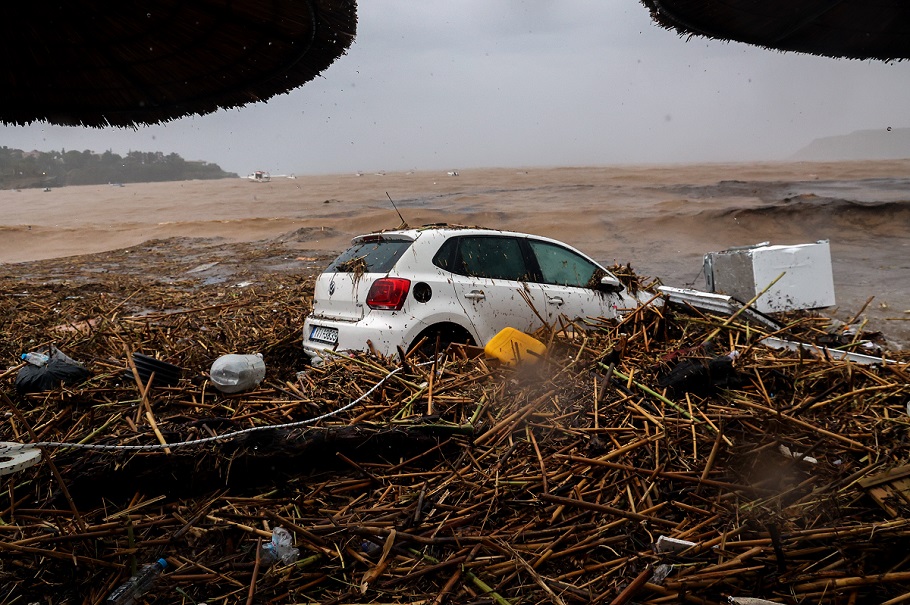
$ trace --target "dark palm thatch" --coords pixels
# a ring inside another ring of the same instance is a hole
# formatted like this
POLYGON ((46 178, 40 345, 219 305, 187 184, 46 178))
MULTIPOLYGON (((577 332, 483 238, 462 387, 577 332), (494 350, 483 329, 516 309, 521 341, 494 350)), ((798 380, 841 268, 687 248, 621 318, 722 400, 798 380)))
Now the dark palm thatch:
POLYGON ((836 58, 873 59, 886 61, 910 58, 910 3, 905 0, 641 0, 648 7, 655 22, 682 35, 697 35, 723 40, 738 41, 772 49, 801 52, 836 58))
POLYGON ((94 126, 130 126, 163 122, 193 114, 203 114, 265 100, 309 82, 347 51, 355 38, 356 0, 157 0, 153 2, 105 2, 33 0, 6 4, 0 41, 4 59, 0 72, 0 121, 14 125, 43 120, 56 124, 94 126))

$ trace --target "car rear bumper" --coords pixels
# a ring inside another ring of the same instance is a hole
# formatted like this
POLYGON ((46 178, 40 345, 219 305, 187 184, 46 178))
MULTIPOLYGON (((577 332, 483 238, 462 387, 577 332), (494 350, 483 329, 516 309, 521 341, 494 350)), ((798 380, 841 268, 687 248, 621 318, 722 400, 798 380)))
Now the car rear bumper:
POLYGON ((324 358, 347 351, 369 351, 372 344, 372 350, 381 355, 390 356, 397 353, 398 347, 408 347, 408 333, 407 326, 401 326, 401 316, 396 314, 384 317, 376 313, 371 313, 361 320, 356 322, 324 319, 312 316, 306 318, 303 329, 303 349, 314 365, 319 365, 324 358), (337 335, 337 343, 332 343, 312 339, 315 328, 334 330, 337 335))

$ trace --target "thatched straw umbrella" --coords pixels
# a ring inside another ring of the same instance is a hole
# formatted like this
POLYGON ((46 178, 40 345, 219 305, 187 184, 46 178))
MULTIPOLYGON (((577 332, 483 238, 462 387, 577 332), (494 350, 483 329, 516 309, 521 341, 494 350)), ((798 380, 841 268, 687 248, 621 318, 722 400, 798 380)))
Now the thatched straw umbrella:
POLYGON ((910 58, 910 3, 902 0, 763 0, 641 0, 648 7, 655 22, 682 35, 698 35, 716 39, 738 41, 777 50, 794 51, 836 58, 895 60, 910 58))
POLYGON ((60 125, 108 126, 132 126, 164 122, 188 115, 210 113, 223 108, 237 107, 287 92, 313 79, 349 49, 356 32, 356 0, 158 0, 154 2, 102 2, 33 0, 5 5, 0 43, 5 49, 0 75, 0 121, 14 125, 43 120, 60 125))

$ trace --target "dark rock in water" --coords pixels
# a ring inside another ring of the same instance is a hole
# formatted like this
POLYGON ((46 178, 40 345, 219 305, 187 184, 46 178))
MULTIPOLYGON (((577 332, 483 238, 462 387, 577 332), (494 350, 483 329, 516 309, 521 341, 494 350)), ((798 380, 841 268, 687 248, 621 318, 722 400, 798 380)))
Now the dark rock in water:
POLYGON ((739 376, 733 365, 733 359, 727 355, 710 358, 691 358, 683 360, 658 379, 658 385, 676 394, 689 393, 700 396, 708 396, 719 388, 736 387, 740 382, 739 376))

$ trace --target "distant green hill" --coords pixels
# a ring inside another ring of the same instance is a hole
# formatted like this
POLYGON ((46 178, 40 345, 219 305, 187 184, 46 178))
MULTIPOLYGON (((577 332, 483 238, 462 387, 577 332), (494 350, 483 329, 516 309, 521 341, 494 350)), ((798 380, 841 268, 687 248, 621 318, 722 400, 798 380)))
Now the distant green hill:
POLYGON ((124 156, 109 151, 99 154, 89 151, 24 151, 3 146, 0 150, 0 189, 117 183, 152 182, 238 177, 236 173, 224 172, 218 165, 200 161, 188 161, 173 153, 131 151, 124 156))
POLYGON ((910 158, 910 128, 884 128, 873 130, 860 130, 844 135, 833 136, 816 139, 792 155, 789 159, 799 161, 827 161, 903 159, 910 158))

